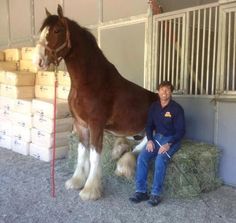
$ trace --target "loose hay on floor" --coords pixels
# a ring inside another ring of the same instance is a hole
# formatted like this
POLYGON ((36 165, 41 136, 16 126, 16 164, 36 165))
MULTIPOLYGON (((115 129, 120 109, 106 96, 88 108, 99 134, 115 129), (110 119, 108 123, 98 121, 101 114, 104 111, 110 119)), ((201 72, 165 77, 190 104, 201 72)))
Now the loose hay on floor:
MULTIPOLYGON (((208 192, 214 190, 220 186, 221 182, 218 176, 218 169, 220 153, 218 148, 216 146, 204 143, 197 142, 189 140, 185 140, 182 144, 181 149, 177 152, 173 158, 173 161, 169 164, 165 181, 164 194, 169 197, 193 197, 198 195, 203 192, 208 192)), ((110 134, 105 134, 104 137, 102 161, 103 169, 103 175, 113 175, 116 177, 114 173, 116 167, 116 163, 111 157, 111 150, 115 141, 115 137, 110 134)), ((71 171, 73 171, 76 163, 77 157, 77 148, 78 138, 74 132, 70 137, 70 146, 68 160, 68 164, 71 171)), ((134 187, 134 180, 128 180, 123 178, 119 178, 129 187, 134 187)), ((150 171, 149 178, 149 184, 151 188, 152 176, 152 171, 150 171)), ((132 147, 136 144, 130 141, 132 147)))

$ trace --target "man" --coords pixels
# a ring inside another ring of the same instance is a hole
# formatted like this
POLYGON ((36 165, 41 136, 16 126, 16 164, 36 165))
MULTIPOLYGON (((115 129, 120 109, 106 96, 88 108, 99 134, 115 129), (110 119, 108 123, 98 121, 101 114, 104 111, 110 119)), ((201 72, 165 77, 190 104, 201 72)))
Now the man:
POLYGON ((146 133, 148 141, 146 145, 142 150, 138 157, 137 163, 136 176, 136 191, 133 196, 128 199, 132 202, 137 203, 147 200, 149 205, 154 206, 158 205, 161 201, 161 195, 168 162, 173 155, 180 147, 180 142, 183 137, 185 133, 185 121, 183 108, 176 102, 172 98, 172 93, 174 88, 172 84, 168 81, 164 81, 159 85, 158 92, 160 100, 157 101, 152 104, 149 110, 147 123, 146 126, 146 133), (150 198, 148 194, 147 182, 147 178, 150 160, 155 160, 152 188, 150 198))

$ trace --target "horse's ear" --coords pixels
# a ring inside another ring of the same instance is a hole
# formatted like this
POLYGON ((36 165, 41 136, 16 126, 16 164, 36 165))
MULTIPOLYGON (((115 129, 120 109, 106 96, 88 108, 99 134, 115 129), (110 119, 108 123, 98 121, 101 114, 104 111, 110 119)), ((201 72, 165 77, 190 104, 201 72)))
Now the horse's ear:
POLYGON ((45 10, 47 17, 51 16, 51 14, 47 9, 46 7, 45 10))
POLYGON ((61 5, 58 4, 57 13, 58 11, 58 16, 61 18, 65 17, 63 15, 63 11, 61 5))

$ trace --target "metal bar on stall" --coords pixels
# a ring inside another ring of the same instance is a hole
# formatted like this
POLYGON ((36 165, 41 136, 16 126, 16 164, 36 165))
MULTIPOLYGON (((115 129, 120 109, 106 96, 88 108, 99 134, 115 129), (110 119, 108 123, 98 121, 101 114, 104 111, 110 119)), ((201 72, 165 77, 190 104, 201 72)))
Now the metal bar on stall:
POLYGON ((176 18, 174 18, 173 33, 172 46, 173 44, 172 51, 172 72, 171 76, 172 84, 174 84, 174 80, 175 74, 174 75, 175 67, 175 53, 176 37, 176 18))
POLYGON ((186 56, 187 56, 188 46, 188 39, 187 39, 185 34, 187 33, 186 28, 188 24, 188 19, 187 22, 186 22, 186 17, 185 17, 186 15, 185 14, 182 18, 182 33, 181 37, 182 35, 181 43, 180 48, 181 46, 181 64, 180 81, 180 88, 183 92, 184 86, 184 81, 185 83, 184 75, 186 75, 188 74, 183 71, 185 71, 184 67, 185 63, 188 63, 186 56))
POLYGON ((167 80, 170 81, 170 60, 171 54, 170 56, 171 52, 171 45, 173 44, 171 44, 172 28, 172 24, 171 20, 172 22, 171 18, 168 22, 169 27, 167 28, 169 28, 168 35, 169 35, 168 38, 168 55, 167 70, 167 80))
POLYGON ((165 27, 164 32, 164 47, 163 58, 164 56, 163 65, 163 71, 164 79, 165 81, 167 76, 166 71, 166 66, 167 54, 166 50, 167 52, 167 28, 168 24, 166 19, 164 22, 164 29, 165 27))
POLYGON ((185 42, 186 42, 184 47, 185 51, 184 60, 183 77, 183 81, 184 83, 183 88, 184 92, 182 93, 187 93, 189 88, 189 83, 188 79, 190 74, 189 72, 190 72, 189 68, 190 68, 189 62, 190 63, 189 57, 190 43, 190 12, 186 12, 186 19, 185 17, 186 22, 185 26, 185 30, 183 30, 183 34, 185 42))
POLYGON ((234 28, 233 41, 234 39, 233 48, 233 60, 232 69, 233 69, 232 76, 233 74, 232 78, 233 76, 232 81, 232 90, 235 91, 236 89, 235 77, 236 73, 236 12, 234 12, 234 28))
POLYGON ((217 42, 217 34, 218 28, 217 30, 218 18, 218 7, 215 7, 215 15, 214 32, 213 48, 213 52, 212 67, 212 81, 211 94, 215 94, 215 89, 216 83, 215 85, 216 73, 216 60, 217 58, 216 59, 217 44, 216 46, 217 42))
POLYGON ((153 33, 153 44, 152 59, 153 71, 152 69, 153 76, 153 80, 155 85, 155 89, 152 90, 156 90, 157 86, 157 71, 158 67, 157 63, 158 55, 159 49, 158 45, 159 41, 159 29, 158 22, 155 21, 153 25, 154 32, 153 33))
MULTIPOLYGON (((207 59, 206 74, 206 94, 209 94, 209 75, 210 63, 211 47, 210 49, 211 41, 211 31, 212 15, 212 8, 209 8, 209 12, 208 16, 209 20, 208 25, 208 41, 207 46, 208 44, 207 51, 207 59)), ((213 73, 212 76, 214 75, 213 73)))
POLYGON ((200 39, 200 20, 201 22, 200 17, 200 10, 198 10, 198 17, 197 32, 197 42, 196 57, 196 63, 195 70, 196 68, 195 75, 195 95, 197 95, 198 89, 198 78, 199 62, 199 55, 200 39))
POLYGON ((193 94, 193 72, 194 56, 194 51, 195 47, 194 49, 195 37, 195 33, 196 17, 196 11, 193 11, 193 19, 192 30, 193 28, 192 34, 192 38, 191 53, 191 63, 190 78, 190 90, 189 94, 193 94))
POLYGON ((204 69, 205 53, 205 38, 206 22, 206 9, 203 9, 203 27, 202 42, 202 53, 201 58, 202 56, 201 67, 201 71, 200 86, 200 94, 201 94, 205 93, 203 91, 204 79, 203 81, 204 75, 204 69))
POLYGON ((176 40, 177 51, 176 66, 176 72, 177 70, 176 75, 176 79, 175 86, 178 87, 179 77, 180 77, 179 72, 179 61, 180 51, 179 53, 180 49, 180 25, 181 27, 180 21, 180 17, 178 17, 178 22, 177 26, 178 24, 177 33, 177 42, 176 40))
POLYGON ((228 30, 227 35, 228 33, 227 50, 226 48, 227 52, 227 60, 226 58, 227 63, 226 68, 226 90, 228 91, 230 90, 229 86, 230 76, 230 52, 231 40, 230 36, 231 32, 231 13, 228 13, 228 23, 225 24, 228 24, 228 30))
POLYGON ((160 21, 160 27, 161 25, 160 33, 160 37, 161 35, 160 40, 160 47, 159 62, 159 70, 158 85, 162 80, 162 65, 163 51, 162 53, 163 47, 163 21, 160 21))

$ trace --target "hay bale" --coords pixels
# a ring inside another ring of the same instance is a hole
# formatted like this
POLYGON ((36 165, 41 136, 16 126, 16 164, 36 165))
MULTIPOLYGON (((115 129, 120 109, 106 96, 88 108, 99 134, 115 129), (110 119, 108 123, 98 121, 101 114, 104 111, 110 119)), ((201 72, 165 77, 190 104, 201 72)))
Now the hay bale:
POLYGON ((195 142, 190 140, 187 140, 182 143, 181 149, 177 152, 173 158, 173 162, 169 164, 165 181, 165 192, 168 196, 175 197, 189 197, 198 196, 200 193, 212 191, 221 185, 221 182, 218 176, 219 154, 220 156, 219 150, 216 146, 204 143, 195 142))
POLYGON ((79 151, 77 151, 79 139, 78 135, 74 132, 72 132, 69 136, 68 141, 69 139, 69 143, 68 158, 67 160, 69 171, 73 172, 75 170, 77 162, 77 152, 79 151))
MULTIPOLYGON (((204 143, 197 142, 189 140, 184 140, 180 149, 173 158, 173 162, 169 164, 165 181, 164 190, 164 194, 169 197, 184 197, 182 198, 198 196, 201 192, 208 192, 214 190, 222 184, 222 183, 218 177, 218 169, 220 152, 216 146, 204 143)), ((128 186, 134 187, 134 179, 130 180, 121 178, 115 175, 116 164, 114 160, 112 160, 111 151, 113 147, 116 137, 108 133, 104 134, 102 159, 103 173, 104 176, 112 175, 120 180, 128 186)), ((77 149, 78 137, 73 133, 70 137, 70 143, 68 161, 69 167, 73 171, 76 163, 77 155, 77 149)), ((152 172, 151 170, 148 179, 149 186, 151 187, 152 181, 152 172)), ((130 141, 132 149, 135 143, 130 141)))

